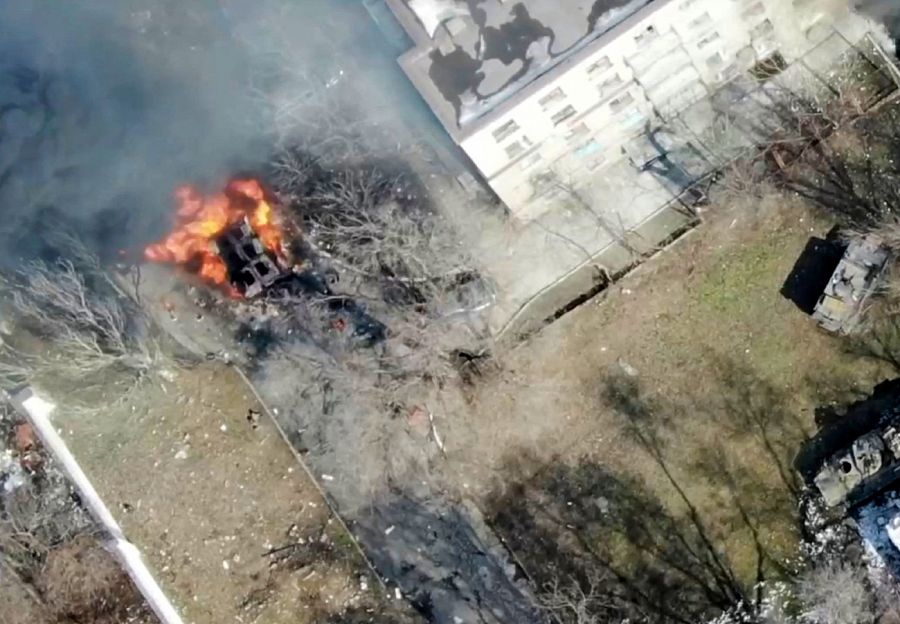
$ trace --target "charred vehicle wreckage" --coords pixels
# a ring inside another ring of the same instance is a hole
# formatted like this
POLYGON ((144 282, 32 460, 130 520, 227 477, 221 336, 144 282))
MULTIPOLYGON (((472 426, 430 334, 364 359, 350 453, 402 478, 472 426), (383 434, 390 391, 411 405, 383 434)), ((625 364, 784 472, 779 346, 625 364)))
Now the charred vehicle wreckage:
POLYGON ((401 175, 389 176, 370 168, 327 169, 303 155, 287 151, 264 177, 234 177, 221 191, 207 194, 189 185, 175 190, 176 209, 172 231, 144 249, 144 259, 153 264, 169 264, 190 276, 201 299, 215 296, 243 304, 218 308, 237 317, 243 336, 263 341, 273 333, 305 334, 321 342, 337 338, 350 345, 372 346, 385 341, 394 315, 422 325, 432 320, 466 319, 490 307, 496 299, 493 285, 472 264, 448 225, 420 199, 427 194, 401 175))
POLYGON ((177 209, 174 229, 164 239, 145 248, 145 256, 149 261, 173 264, 211 286, 228 299, 259 303, 249 322, 254 331, 263 331, 266 319, 272 319, 271 307, 285 307, 302 302, 317 304, 326 312, 324 320, 335 331, 348 334, 353 340, 370 345, 384 339, 386 327, 350 297, 337 294, 331 289, 337 274, 326 267, 309 246, 304 244, 298 229, 285 227, 277 211, 277 203, 256 179, 233 179, 222 192, 205 196, 193 187, 182 187, 176 191, 177 209))
POLYGON ((887 570, 900 579, 900 378, 878 384, 870 397, 848 405, 839 414, 834 408, 818 409, 818 419, 828 421, 818 433, 804 444, 794 461, 794 467, 814 494, 824 505, 824 518, 829 522, 848 521, 853 525, 871 553, 887 565, 887 570))

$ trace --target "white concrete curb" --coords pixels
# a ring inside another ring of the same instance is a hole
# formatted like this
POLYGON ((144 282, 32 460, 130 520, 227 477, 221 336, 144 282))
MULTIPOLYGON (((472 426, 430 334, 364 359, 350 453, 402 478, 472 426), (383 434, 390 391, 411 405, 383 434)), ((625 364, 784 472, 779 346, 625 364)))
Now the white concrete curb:
POLYGON ((48 450, 53 456, 78 492, 82 502, 92 516, 109 534, 110 538, 106 545, 117 558, 162 624, 183 624, 183 621, 145 564, 138 549, 124 537, 121 529, 68 448, 53 426, 49 417, 56 406, 36 395, 32 389, 26 388, 10 398, 11 403, 30 423, 48 450))

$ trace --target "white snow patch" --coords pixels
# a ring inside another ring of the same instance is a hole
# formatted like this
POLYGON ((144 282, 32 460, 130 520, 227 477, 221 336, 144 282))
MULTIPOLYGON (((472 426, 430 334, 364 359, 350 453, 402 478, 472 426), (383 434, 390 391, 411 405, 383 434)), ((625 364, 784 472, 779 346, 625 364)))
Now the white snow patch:
POLYGON ((433 38, 438 27, 445 21, 457 16, 468 16, 468 10, 464 3, 458 3, 453 0, 409 0, 408 6, 415 14, 431 38, 433 38))
POLYGON ((896 492, 887 492, 875 502, 869 503, 859 508, 856 513, 858 529, 865 548, 867 564, 871 572, 879 573, 887 568, 900 572, 900 551, 890 538, 888 528, 891 522, 900 512, 900 495, 896 492))

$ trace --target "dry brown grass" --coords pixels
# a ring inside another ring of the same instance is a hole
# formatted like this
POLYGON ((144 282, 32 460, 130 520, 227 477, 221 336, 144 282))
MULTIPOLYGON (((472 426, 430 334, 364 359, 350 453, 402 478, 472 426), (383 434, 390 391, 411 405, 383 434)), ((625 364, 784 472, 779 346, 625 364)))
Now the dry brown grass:
POLYGON ((820 332, 812 321, 779 293, 782 285, 810 235, 821 235, 830 228, 791 198, 768 196, 735 209, 711 209, 708 223, 599 297, 575 311, 511 353, 504 373, 483 383, 467 409, 460 407, 443 425, 448 457, 458 488, 483 495, 486 506, 498 493, 511 492, 507 469, 510 457, 535 456, 530 474, 538 474, 545 466, 592 463, 635 479, 676 518, 686 515, 685 497, 695 505, 701 521, 726 554, 731 567, 748 586, 755 582, 761 548, 755 544, 754 530, 763 542, 765 572, 777 574, 778 565, 793 557, 799 536, 795 480, 789 464, 801 441, 814 430, 813 407, 865 392, 886 373, 879 363, 848 353, 845 342, 820 332), (659 464, 635 437, 621 406, 609 401, 609 381, 632 372, 647 416, 644 422, 660 445, 660 457, 685 495, 678 494, 659 464))
POLYGON ((81 535, 50 550, 34 579, 6 574, 0 577, 0 622, 7 624, 69 624, 75 622, 82 624, 157 624, 157 620, 118 563, 93 536, 81 535))
POLYGON ((51 613, 42 603, 39 596, 35 595, 31 587, 10 575, 5 575, 0 578, 0 622, 7 624, 54 624, 51 613))
POLYGON ((135 621, 143 609, 143 600, 126 574, 109 552, 93 537, 82 535, 50 551, 37 581, 37 585, 49 608, 61 620, 70 619, 81 622, 103 621, 114 617, 117 622, 135 621))

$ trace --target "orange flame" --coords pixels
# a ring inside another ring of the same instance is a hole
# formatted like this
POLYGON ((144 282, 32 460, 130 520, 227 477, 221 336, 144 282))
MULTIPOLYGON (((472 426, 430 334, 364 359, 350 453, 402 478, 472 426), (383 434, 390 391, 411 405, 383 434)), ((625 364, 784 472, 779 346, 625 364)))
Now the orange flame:
POLYGON ((261 184, 255 179, 238 179, 230 182, 222 192, 207 197, 191 186, 179 187, 175 193, 177 207, 174 230, 159 242, 149 245, 143 253, 149 261, 179 265, 195 273, 203 280, 226 289, 231 295, 238 295, 227 281, 228 275, 226 264, 218 254, 215 245, 215 239, 227 229, 244 219, 248 221, 264 247, 278 257, 283 257, 283 234, 272 205, 268 202, 261 184))

